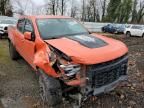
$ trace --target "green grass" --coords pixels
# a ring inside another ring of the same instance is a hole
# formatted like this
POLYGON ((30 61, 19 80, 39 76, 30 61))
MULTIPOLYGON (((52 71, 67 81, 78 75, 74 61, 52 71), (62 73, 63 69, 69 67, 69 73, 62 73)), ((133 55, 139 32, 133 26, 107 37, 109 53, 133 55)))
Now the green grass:
POLYGON ((0 40, 0 63, 2 64, 6 64, 10 62, 9 56, 8 45, 8 41, 6 40, 0 40))

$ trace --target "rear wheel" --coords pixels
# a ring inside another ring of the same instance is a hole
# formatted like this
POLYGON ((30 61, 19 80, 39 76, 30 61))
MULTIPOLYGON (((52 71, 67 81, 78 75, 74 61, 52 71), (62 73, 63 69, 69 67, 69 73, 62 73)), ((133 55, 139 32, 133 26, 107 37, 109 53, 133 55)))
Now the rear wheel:
POLYGON ((56 106, 62 104, 62 94, 61 87, 59 81, 51 77, 50 77, 44 73, 40 68, 39 71, 40 73, 39 78, 39 82, 41 94, 42 99, 45 104, 49 106, 56 106))
POLYGON ((131 33, 130 32, 126 32, 126 36, 129 37, 131 37, 131 33))
POLYGON ((12 60, 17 60, 19 57, 19 55, 15 48, 11 42, 10 40, 9 42, 9 50, 10 56, 12 60))

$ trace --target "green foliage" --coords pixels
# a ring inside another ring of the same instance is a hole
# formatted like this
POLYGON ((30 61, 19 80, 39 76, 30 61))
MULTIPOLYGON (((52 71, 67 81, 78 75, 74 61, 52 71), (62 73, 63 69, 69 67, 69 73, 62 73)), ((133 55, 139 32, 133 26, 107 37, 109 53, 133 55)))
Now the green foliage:
POLYGON ((131 22, 134 23, 141 23, 143 19, 144 13, 144 1, 141 1, 140 4, 139 9, 137 9, 137 0, 135 0, 133 4, 132 18, 131 22))
POLYGON ((117 15, 116 10, 119 5, 121 2, 120 0, 110 0, 109 4, 108 5, 107 11, 108 15, 107 14, 106 20, 112 22, 116 19, 117 15))
POLYGON ((108 13, 106 17, 106 21, 113 22, 117 22, 121 23, 128 22, 128 21, 130 17, 130 15, 132 11, 132 0, 110 0, 110 3, 108 4, 107 13, 108 13))

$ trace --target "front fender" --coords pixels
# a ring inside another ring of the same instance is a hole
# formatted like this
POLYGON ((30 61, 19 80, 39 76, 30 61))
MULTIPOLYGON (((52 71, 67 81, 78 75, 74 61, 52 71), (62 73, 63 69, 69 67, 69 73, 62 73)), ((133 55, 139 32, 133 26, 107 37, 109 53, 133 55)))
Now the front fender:
POLYGON ((34 64, 41 69, 47 74, 50 76, 55 77, 59 76, 58 75, 55 71, 51 66, 49 61, 48 52, 50 52, 50 50, 45 42, 44 42, 39 38, 35 40, 36 45, 35 43, 35 49, 36 51, 34 57, 34 64))

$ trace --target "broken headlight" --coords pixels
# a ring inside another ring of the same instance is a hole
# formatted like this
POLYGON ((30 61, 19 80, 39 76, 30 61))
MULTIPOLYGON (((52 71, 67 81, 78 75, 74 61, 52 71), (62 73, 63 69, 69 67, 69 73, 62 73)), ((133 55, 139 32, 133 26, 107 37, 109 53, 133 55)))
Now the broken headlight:
POLYGON ((82 67, 78 64, 68 64, 64 65, 60 65, 60 68, 62 68, 67 76, 69 77, 75 75, 79 72, 80 72, 81 68, 82 67))

